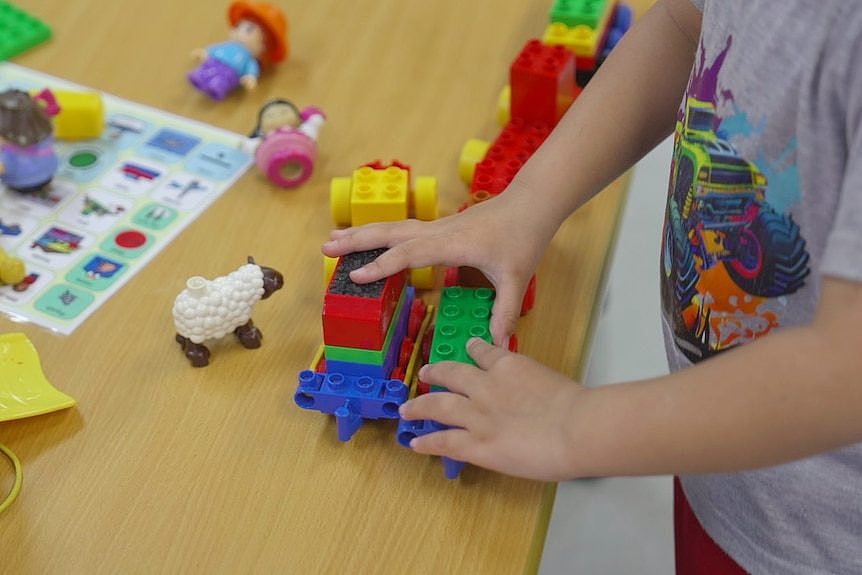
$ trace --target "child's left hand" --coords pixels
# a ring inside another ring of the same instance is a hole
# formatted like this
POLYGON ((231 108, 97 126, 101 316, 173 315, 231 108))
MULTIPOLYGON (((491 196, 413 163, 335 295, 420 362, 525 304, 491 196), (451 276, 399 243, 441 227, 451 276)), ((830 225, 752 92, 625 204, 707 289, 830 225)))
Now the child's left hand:
POLYGON ((576 406, 588 391, 573 381, 527 357, 493 346, 475 337, 467 345, 468 352, 479 367, 457 362, 443 362, 424 366, 420 372, 421 380, 431 385, 445 386, 450 392, 433 392, 418 397, 404 404, 400 412, 404 419, 431 419, 454 428, 418 437, 410 443, 415 452, 444 456, 508 474, 542 480, 556 481, 575 478, 575 468, 572 426, 576 406))

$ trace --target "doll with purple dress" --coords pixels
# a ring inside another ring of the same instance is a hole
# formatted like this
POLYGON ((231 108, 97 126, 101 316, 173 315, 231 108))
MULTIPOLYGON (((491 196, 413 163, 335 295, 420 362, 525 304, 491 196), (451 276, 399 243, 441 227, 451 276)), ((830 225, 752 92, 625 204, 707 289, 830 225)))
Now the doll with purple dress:
POLYGON ((59 164, 54 148, 53 126, 50 117, 59 111, 52 94, 46 90, 35 97, 21 90, 11 89, 0 93, 0 180, 6 187, 24 193, 40 191, 51 182, 59 164))
POLYGON ((222 100, 239 86, 248 89, 256 88, 261 66, 281 61, 287 57, 287 21, 282 11, 277 7, 266 2, 236 1, 229 6, 228 19, 232 28, 227 41, 193 51, 193 56, 201 63, 187 76, 192 85, 215 100, 222 100))

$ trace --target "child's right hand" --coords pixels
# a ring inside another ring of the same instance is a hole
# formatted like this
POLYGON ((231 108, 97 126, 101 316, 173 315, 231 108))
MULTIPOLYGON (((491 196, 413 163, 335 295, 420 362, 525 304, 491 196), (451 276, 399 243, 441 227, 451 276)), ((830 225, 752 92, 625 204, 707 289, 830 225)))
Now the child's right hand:
POLYGON ((511 199, 503 194, 457 214, 429 222, 415 220, 387 223, 378 223, 332 231, 328 242, 321 247, 327 256, 335 257, 353 252, 385 247, 390 248, 372 262, 351 273, 351 279, 358 283, 367 283, 393 274, 403 269, 437 265, 474 267, 480 270, 493 284, 497 292, 491 319, 490 329, 495 343, 503 346, 515 329, 526 288, 555 229, 548 230, 537 218, 533 219, 528 206, 521 206, 519 198, 511 199))

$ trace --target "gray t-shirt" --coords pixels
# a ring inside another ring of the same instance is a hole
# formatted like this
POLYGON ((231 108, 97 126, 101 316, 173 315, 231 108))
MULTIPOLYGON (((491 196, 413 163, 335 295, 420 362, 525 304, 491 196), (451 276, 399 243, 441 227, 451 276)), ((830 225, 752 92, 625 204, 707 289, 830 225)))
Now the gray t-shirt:
MULTIPOLYGON (((661 291, 666 348, 672 369, 678 369, 786 327, 809 323, 813 318, 823 275, 862 282, 862 4, 857 0, 691 0, 704 14, 698 53, 678 119, 662 249, 661 291)), ((682 477, 682 485, 694 511, 708 533, 739 564, 753 573, 862 573, 862 443, 788 464, 749 472, 682 477)))

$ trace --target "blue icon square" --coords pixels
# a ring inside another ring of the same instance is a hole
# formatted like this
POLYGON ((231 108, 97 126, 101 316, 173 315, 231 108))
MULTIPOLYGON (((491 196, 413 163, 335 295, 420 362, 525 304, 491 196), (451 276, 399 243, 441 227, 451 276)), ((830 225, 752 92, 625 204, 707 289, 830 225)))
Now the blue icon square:
POLYGON ((215 180, 225 180, 235 175, 250 159, 249 155, 236 148, 214 143, 208 143, 200 148, 187 162, 185 170, 215 180))

